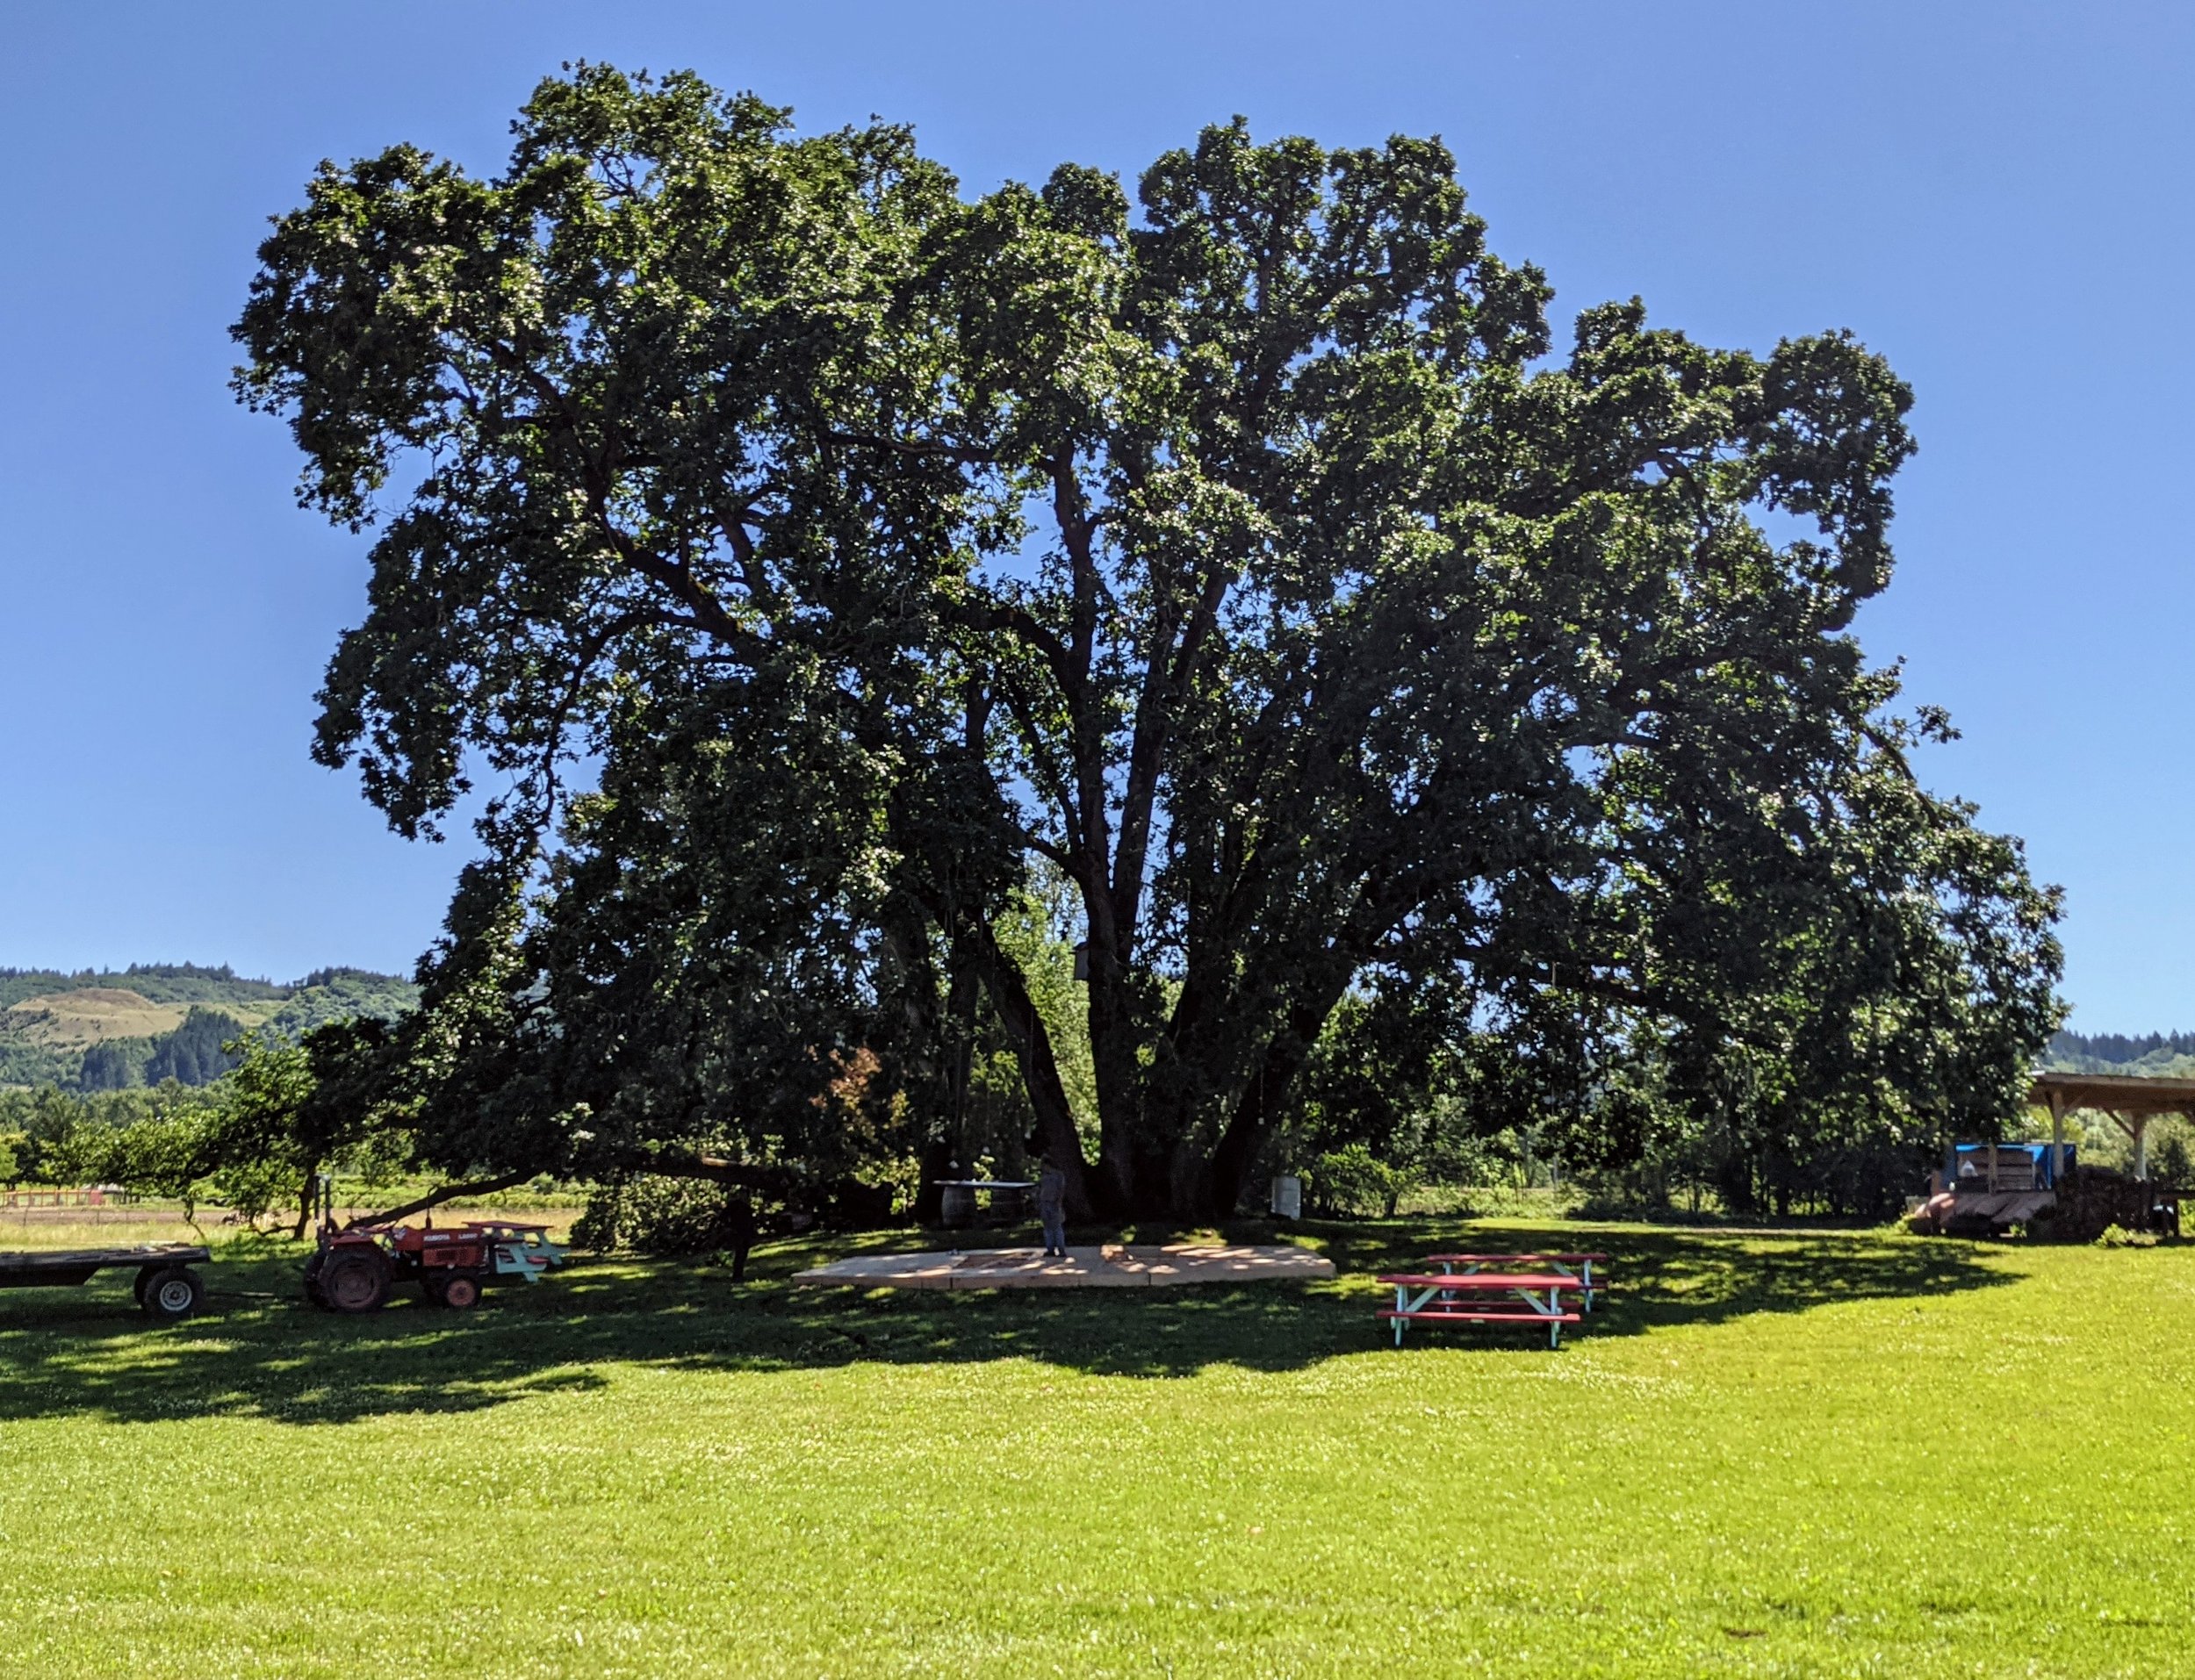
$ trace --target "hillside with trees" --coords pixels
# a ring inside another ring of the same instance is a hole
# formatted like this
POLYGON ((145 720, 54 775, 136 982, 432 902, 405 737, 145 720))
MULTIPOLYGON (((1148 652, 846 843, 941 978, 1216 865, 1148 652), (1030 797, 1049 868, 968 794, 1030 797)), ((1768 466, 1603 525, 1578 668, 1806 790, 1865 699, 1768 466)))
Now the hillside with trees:
POLYGON ((2086 1073, 2184 1076, 2195 1069, 2195 1033, 2171 1032, 2130 1035, 2117 1033, 2083 1034, 2062 1030, 2051 1038, 2043 1065, 2049 1068, 2086 1073))
POLYGON ((189 1088, 206 1085, 236 1066, 236 1056, 223 1047, 248 1032, 273 1042, 293 1042, 315 1027, 359 1017, 393 1021, 416 1005, 418 988, 408 980, 354 968, 328 968, 288 984, 239 976, 230 968, 184 965, 133 965, 122 971, 0 970, 0 1087, 53 1087, 93 1093, 156 1086, 169 1079, 189 1088))
POLYGON ((278 1002, 313 982, 311 979, 286 986, 263 980, 241 977, 228 966, 209 966, 188 964, 133 964, 123 971, 78 971, 74 973, 34 969, 0 968, 0 1010, 31 998, 89 989, 114 989, 133 992, 155 1003, 202 1003, 233 1006, 248 1006, 278 1002))

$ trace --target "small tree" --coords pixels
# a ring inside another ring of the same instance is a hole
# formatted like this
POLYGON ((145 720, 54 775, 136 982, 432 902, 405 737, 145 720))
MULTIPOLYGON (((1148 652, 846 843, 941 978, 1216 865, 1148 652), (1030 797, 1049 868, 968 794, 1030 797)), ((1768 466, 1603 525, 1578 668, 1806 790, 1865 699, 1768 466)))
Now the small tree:
POLYGON ((2167 1134, 2157 1152, 2155 1172, 2159 1183, 2169 1188, 2180 1189, 2189 1186, 2191 1174, 2190 1153, 2187 1145, 2178 1131, 2167 1134))

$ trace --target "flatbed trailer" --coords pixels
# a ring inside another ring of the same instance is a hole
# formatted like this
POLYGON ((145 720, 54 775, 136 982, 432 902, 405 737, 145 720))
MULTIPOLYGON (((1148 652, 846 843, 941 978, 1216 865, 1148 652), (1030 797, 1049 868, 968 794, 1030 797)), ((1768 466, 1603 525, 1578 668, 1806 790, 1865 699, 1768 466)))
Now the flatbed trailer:
POLYGON ((133 1292, 140 1306, 156 1321, 169 1322, 187 1317, 198 1310, 204 1297, 204 1282, 191 1267, 211 1260, 207 1248, 177 1242, 64 1251, 0 1251, 0 1289, 68 1287, 83 1284, 103 1269, 135 1268, 133 1292))

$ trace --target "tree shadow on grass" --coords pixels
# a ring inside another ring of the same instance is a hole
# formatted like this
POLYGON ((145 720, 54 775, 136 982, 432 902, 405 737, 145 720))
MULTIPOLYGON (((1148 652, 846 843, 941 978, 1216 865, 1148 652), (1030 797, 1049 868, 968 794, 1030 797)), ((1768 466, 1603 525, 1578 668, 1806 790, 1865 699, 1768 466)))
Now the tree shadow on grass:
POLYGON ((2010 1283, 1968 1244, 1795 1231, 1775 1237, 1714 1231, 1498 1230, 1407 1220, 1359 1226, 1311 1226, 1304 1230, 1336 1262, 1341 1276, 1328 1283, 1087 1291, 860 1291, 850 1288, 795 1288, 785 1280, 826 1254, 919 1246, 912 1233, 783 1246, 757 1253, 756 1276, 732 1283, 728 1271, 674 1262, 580 1261, 538 1287, 507 1287, 461 1315, 403 1299, 387 1311, 353 1318, 309 1309, 295 1294, 297 1256, 220 1262, 210 1268, 208 1311, 200 1319, 153 1329, 134 1310, 125 1286, 0 1293, 0 1421, 82 1416, 129 1423, 207 1417, 257 1418, 298 1425, 341 1424, 375 1415, 457 1413, 605 1385, 621 1364, 731 1373, 821 1370, 863 1364, 957 1364, 1029 1359, 1092 1375, 1146 1379, 1184 1377, 1217 1366, 1281 1373, 1339 1356, 1384 1351, 1407 1358, 1419 1346, 1479 1346, 1544 1357, 1544 1339, 1527 1326, 1427 1337, 1396 1354, 1373 1312, 1387 1296, 1374 1274, 1414 1266, 1424 1253, 1455 1249, 1596 1248, 1610 1254, 1611 1295, 1581 1328, 1589 1339, 1713 1324, 1754 1313, 1797 1313, 1843 1300, 1948 1294, 2010 1283))

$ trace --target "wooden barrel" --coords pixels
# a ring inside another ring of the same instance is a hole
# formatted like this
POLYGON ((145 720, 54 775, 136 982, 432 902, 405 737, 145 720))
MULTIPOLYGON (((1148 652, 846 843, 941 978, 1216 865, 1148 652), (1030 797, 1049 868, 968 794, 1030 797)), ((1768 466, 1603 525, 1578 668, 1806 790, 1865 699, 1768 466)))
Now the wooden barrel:
POLYGON ((976 1195, 972 1188, 961 1185, 948 1185, 943 1188, 940 1206, 940 1223, 947 1228, 965 1228, 974 1224, 976 1210, 976 1195))

